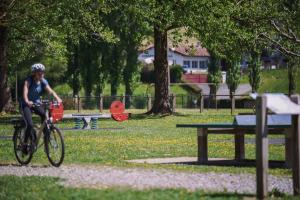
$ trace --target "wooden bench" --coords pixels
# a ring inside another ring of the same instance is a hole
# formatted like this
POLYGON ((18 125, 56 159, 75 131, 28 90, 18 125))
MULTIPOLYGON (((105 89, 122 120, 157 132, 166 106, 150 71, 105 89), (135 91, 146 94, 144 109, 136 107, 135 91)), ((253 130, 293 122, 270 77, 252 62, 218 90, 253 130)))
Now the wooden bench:
MULTIPOLYGON (((208 134, 234 134, 235 152, 235 161, 241 161, 245 159, 245 134, 255 134, 256 122, 256 115, 239 115, 235 117, 235 118, 233 123, 220 123, 198 124, 177 124, 176 127, 181 128, 195 128, 197 131, 198 153, 198 162, 203 163, 208 163, 208 134)), ((291 115, 268 115, 268 122, 269 134, 281 134, 285 135, 286 146, 286 164, 290 167, 291 142, 290 137, 291 119, 291 115)))

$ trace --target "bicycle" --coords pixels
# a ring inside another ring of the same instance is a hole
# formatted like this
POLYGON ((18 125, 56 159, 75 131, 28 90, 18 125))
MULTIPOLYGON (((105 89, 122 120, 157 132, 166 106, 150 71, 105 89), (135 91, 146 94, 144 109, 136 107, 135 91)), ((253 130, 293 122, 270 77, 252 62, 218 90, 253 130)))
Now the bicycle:
POLYGON ((24 119, 22 109, 20 109, 23 119, 15 123, 14 129, 15 129, 13 138, 14 148, 14 152, 17 160, 21 165, 25 165, 29 164, 33 156, 34 152, 44 144, 44 150, 51 165, 58 167, 61 165, 64 159, 65 149, 64 140, 62 132, 53 124, 61 119, 63 114, 63 105, 59 103, 55 102, 51 102, 47 100, 43 100, 41 104, 35 104, 32 106, 44 106, 46 114, 46 118, 43 123, 39 126, 35 123, 34 128, 29 136, 25 142, 26 129, 27 127, 26 122, 24 119), (39 141, 42 137, 43 134, 43 142, 39 141))

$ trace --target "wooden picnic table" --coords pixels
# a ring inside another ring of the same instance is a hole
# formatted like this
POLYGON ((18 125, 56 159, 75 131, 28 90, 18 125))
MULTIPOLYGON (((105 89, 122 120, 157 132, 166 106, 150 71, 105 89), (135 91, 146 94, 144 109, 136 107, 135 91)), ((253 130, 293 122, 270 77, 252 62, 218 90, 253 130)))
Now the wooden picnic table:
MULTIPOLYGON (((198 162, 203 163, 208 163, 208 134, 234 134, 235 152, 235 161, 241 161, 245 159, 245 134, 255 134, 256 124, 255 125, 256 116, 252 115, 237 115, 233 123, 216 123, 194 124, 177 124, 176 127, 181 128, 195 128, 197 131, 198 155, 198 162)), ((285 135, 286 146, 286 162, 288 166, 290 165, 291 153, 291 143, 290 136, 291 120, 291 116, 287 115, 268 115, 268 122, 269 134, 281 134, 285 135)))

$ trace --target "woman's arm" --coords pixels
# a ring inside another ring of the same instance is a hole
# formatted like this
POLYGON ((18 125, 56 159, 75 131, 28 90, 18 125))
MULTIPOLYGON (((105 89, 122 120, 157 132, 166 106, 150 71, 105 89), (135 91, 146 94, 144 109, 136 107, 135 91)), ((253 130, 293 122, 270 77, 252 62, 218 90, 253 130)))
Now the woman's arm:
POLYGON ((57 95, 55 91, 48 85, 47 85, 45 89, 46 89, 47 92, 51 95, 53 95, 56 100, 60 103, 62 102, 61 98, 57 95))
POLYGON ((23 98, 26 104, 31 107, 33 104, 33 102, 31 101, 29 101, 28 96, 28 84, 29 84, 27 80, 26 80, 24 84, 23 91, 23 98))

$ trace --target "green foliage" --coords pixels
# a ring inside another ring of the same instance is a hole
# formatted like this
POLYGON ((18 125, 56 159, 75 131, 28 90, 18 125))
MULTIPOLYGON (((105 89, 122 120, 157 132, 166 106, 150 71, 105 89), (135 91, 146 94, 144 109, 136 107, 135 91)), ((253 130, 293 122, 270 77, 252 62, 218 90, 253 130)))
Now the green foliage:
POLYGON ((266 39, 282 52, 287 55, 294 57, 300 57, 300 40, 299 42, 300 34, 300 24, 299 20, 300 16, 300 2, 297 0, 282 0, 278 1, 274 1, 274 4, 277 5, 277 10, 273 11, 277 14, 276 18, 270 19, 270 30, 267 32, 262 34, 265 39, 266 39))
MULTIPOLYGON (((141 81, 144 83, 153 83, 155 82, 155 78, 154 65, 152 64, 146 64, 142 65, 144 66, 141 71, 141 81)), ((171 83, 176 83, 181 81, 181 77, 183 73, 184 70, 183 70, 182 66, 178 65, 174 65, 170 66, 170 79, 171 83)))
MULTIPOLYGON (((66 82, 66 80, 64 76, 66 72, 67 68, 67 62, 66 57, 62 56, 58 57, 60 56, 54 58, 47 55, 48 56, 43 56, 41 62, 46 66, 46 70, 45 75, 52 87, 54 87, 58 85, 66 82)), ((30 68, 30 66, 25 66, 28 68, 30 68)))
POLYGON ((139 109, 145 109, 147 104, 147 97, 145 96, 138 96, 134 97, 134 98, 132 103, 134 108, 139 109))
POLYGON ((211 94, 216 94, 218 86, 219 86, 221 79, 220 62, 218 58, 215 55, 211 54, 211 58, 209 63, 208 66, 208 81, 210 84, 210 90, 211 94))
POLYGON ((154 83, 155 81, 154 66, 153 64, 145 64, 142 69, 141 72, 141 82, 146 83, 154 83))
POLYGON ((182 66, 178 65, 171 65, 170 68, 170 79, 171 83, 177 83, 181 81, 181 78, 184 71, 182 66))
MULTIPOLYGON (((107 28, 103 27, 102 22, 98 20, 99 12, 107 12, 107 9, 102 1, 97 5, 92 2, 94 1, 86 0, 87 1, 76 0, 71 2, 67 0, 63 1, 45 2, 34 0, 31 0, 24 2, 15 1, 7 16, 9 30, 10 50, 10 62, 12 65, 17 64, 26 59, 49 52, 51 56, 64 55, 66 51, 66 37, 70 37, 75 41, 82 37, 88 37, 91 32, 106 40, 113 40, 113 35, 107 28)), ((4 22, 0 21, 0 25, 4 22)))
POLYGON ((252 91, 253 93, 258 91, 259 88, 261 83, 261 63, 260 58, 256 56, 252 56, 250 59, 249 64, 249 82, 252 88, 252 91))
POLYGON ((227 73, 226 81, 228 86, 230 90, 230 94, 231 94, 236 91, 237 88, 240 83, 241 75, 240 66, 238 62, 231 62, 227 73))
POLYGON ((227 58, 228 54, 239 55, 250 50, 258 48, 259 50, 267 41, 261 40, 260 35, 263 32, 269 32, 269 19, 276 16, 278 12, 273 12, 278 9, 274 0, 254 0, 252 1, 224 1, 220 2, 202 1, 203 4, 205 4, 204 9, 200 15, 198 12, 197 20, 193 20, 193 26, 189 29, 195 32, 200 40, 203 46, 207 48, 221 58, 227 58))

